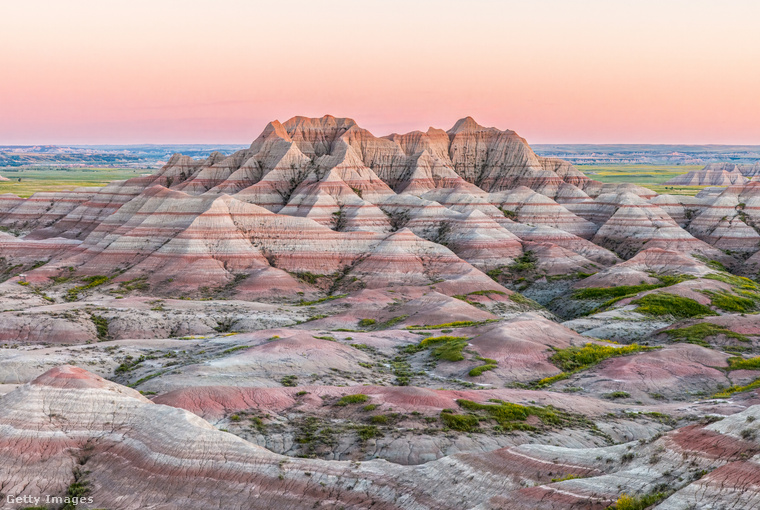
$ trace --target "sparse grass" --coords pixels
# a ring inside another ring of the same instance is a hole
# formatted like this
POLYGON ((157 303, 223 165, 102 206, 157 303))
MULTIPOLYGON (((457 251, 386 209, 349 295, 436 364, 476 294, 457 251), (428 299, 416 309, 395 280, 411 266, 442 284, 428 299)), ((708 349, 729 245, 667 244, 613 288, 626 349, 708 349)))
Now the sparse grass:
POLYGON ((657 349, 654 347, 650 347, 633 344, 617 347, 589 343, 581 347, 571 347, 563 349, 557 349, 548 359, 564 372, 574 372, 589 368, 608 358, 627 355, 650 350, 657 349))
POLYGON ((704 322, 683 328, 673 329, 664 332, 674 340, 700 345, 708 348, 710 345, 705 339, 713 336, 722 335, 744 342, 750 342, 749 338, 738 333, 734 332, 727 328, 707 322, 704 322))
POLYGON ((639 306, 636 311, 645 315, 656 316, 671 316, 677 318, 685 318, 718 315, 708 307, 699 303, 695 300, 667 293, 656 293, 646 295, 639 299, 631 303, 639 306))
POLYGON ((346 395, 337 401, 335 405, 340 406, 346 406, 350 404, 358 404, 367 402, 369 400, 369 396, 362 394, 354 394, 350 395, 346 395))
POLYGON ((82 280, 85 284, 71 288, 67 292, 65 299, 67 301, 76 301, 79 297, 79 293, 86 290, 105 284, 113 278, 109 276, 99 275, 89 276, 82 278, 82 280))

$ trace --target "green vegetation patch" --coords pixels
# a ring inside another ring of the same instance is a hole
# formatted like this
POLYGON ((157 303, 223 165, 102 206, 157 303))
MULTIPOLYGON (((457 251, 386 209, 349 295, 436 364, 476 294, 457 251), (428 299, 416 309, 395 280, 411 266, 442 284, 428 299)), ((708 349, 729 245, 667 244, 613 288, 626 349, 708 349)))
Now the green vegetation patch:
POLYGON ((711 273, 704 276, 704 278, 723 282, 728 284, 734 287, 746 290, 760 290, 758 284, 748 278, 742 277, 727 273, 711 273))
POLYGON ((465 432, 473 432, 479 428, 479 420, 477 416, 471 415, 464 415, 454 414, 449 410, 445 410, 440 413, 440 418, 444 425, 450 429, 465 432))
POLYGON ((713 292, 715 291, 702 290, 702 293, 710 297, 712 305, 722 310, 743 313, 749 312, 756 309, 756 300, 748 297, 739 296, 735 294, 724 291, 713 292))
POLYGON ((713 336, 722 335, 744 342, 751 341, 747 337, 722 326, 705 322, 683 328, 673 329, 664 332, 675 341, 680 341, 708 347, 711 345, 705 339, 713 336))
POLYGON ((374 329, 380 330, 381 329, 388 329, 405 320, 410 316, 406 315, 402 315, 400 316, 394 317, 386 321, 376 325, 374 329))
POLYGON ((467 346, 469 337, 457 337, 445 335, 443 336, 424 338, 417 346, 423 349, 431 349, 431 355, 437 359, 445 361, 456 362, 464 360, 463 349, 467 346))
POLYGON ((453 322, 435 325, 417 325, 407 326, 406 330, 407 329, 412 330, 429 330, 447 328, 452 328, 475 327, 494 322, 498 322, 498 319, 488 319, 483 321, 455 321, 453 322))
POLYGON ((511 272, 518 273, 523 273, 533 271, 537 268, 537 258, 533 252, 527 249, 522 255, 514 259, 514 262, 507 267, 511 272))
POLYGON ((760 377, 752 382, 746 385, 742 386, 737 386, 733 385, 713 395, 713 398, 728 398, 735 393, 739 393, 756 389, 760 387, 760 377))
POLYGON ((638 344, 632 344, 619 347, 614 347, 610 345, 601 345, 589 343, 581 347, 570 347, 563 349, 556 349, 554 353, 549 359, 552 363, 565 372, 575 372, 589 368, 608 358, 622 356, 657 349, 657 347, 642 346, 638 344))
POLYGON ((477 359, 484 362, 484 364, 474 368, 469 371, 469 377, 476 377, 487 371, 494 370, 497 366, 497 361, 489 358, 485 358, 478 356, 477 359))
POLYGON ((684 318, 717 315, 716 312, 692 299, 683 297, 668 293, 657 293, 646 295, 632 303, 638 305, 637 312, 647 315, 654 316, 672 316, 676 318, 684 318))
POLYGON ((369 396, 362 394, 353 394, 344 396, 337 401, 335 405, 340 406, 346 406, 350 404, 358 404, 367 402, 369 400, 369 396))
POLYGON ((621 286, 605 288, 601 287, 597 288, 595 287, 579 289, 572 294, 572 298, 577 300, 584 299, 589 299, 598 300, 629 296, 642 292, 662 287, 662 284, 641 284, 633 286, 621 286))
MULTIPOLYGON (((584 418, 575 416, 550 406, 545 407, 531 406, 524 406, 495 399, 489 404, 483 404, 468 400, 461 399, 456 402, 462 409, 468 411, 470 415, 456 415, 443 411, 440 418, 451 428, 446 422, 445 413, 454 416, 471 416, 477 419, 478 423, 482 420, 497 422, 500 431, 522 430, 527 431, 536 430, 536 426, 526 423, 527 419, 532 416, 536 417, 543 425, 560 427, 569 426, 582 422, 588 422, 584 418)), ((467 418, 459 418, 460 423, 475 424, 471 419, 468 423, 467 418)), ((479 425, 470 426, 471 431, 479 425)))
POLYGON ((358 325, 361 327, 367 327, 372 326, 377 323, 375 319, 365 318, 364 318, 359 321, 358 325))
POLYGON ((341 294, 335 295, 328 296, 315 300, 310 301, 300 300, 296 306, 308 306, 325 302, 342 298, 346 297, 349 294, 341 294))
POLYGON ((108 340, 109 331, 108 328, 108 320, 100 315, 96 315, 92 314, 90 318, 96 328, 97 337, 99 341, 104 341, 108 340))
POLYGON ((101 275, 94 276, 88 276, 81 279, 85 284, 71 288, 67 292, 65 299, 67 301, 76 301, 79 297, 80 292, 105 284, 112 279, 112 277, 101 275))
POLYGON ((667 493, 660 492, 639 496, 630 496, 626 494, 622 495, 611 508, 611 510, 644 510, 657 503, 667 497, 667 493))
POLYGON ((736 357, 732 357, 727 360, 730 370, 760 370, 760 357, 748 358, 736 357))

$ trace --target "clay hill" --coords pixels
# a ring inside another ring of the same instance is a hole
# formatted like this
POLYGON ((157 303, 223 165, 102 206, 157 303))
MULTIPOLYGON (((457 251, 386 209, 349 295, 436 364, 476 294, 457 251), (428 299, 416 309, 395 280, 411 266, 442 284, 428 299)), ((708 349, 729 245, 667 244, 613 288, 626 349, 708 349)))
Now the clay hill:
POLYGON ((105 186, 0 199, 0 508, 27 508, 31 505, 5 496, 87 497, 77 508, 199 508, 619 509, 756 508, 760 503, 760 282, 760 183, 753 181, 760 168, 712 164, 677 183, 716 186, 693 196, 661 195, 638 185, 594 182, 566 161, 538 156, 519 135, 462 119, 451 128, 376 137, 350 119, 327 117, 272 121, 246 150, 199 160, 177 154, 158 172, 105 186))
POLYGON ((749 165, 745 165, 730 163, 709 163, 702 170, 689 172, 685 174, 672 178, 663 184, 668 185, 728 186, 736 184, 745 184, 752 178, 760 174, 760 164, 749 165))

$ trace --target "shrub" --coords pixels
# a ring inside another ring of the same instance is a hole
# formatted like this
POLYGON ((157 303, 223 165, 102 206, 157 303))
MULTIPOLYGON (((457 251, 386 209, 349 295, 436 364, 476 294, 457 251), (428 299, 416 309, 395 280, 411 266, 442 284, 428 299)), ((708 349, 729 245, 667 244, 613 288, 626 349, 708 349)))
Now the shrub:
POLYGON ((646 295, 631 303, 639 305, 637 311, 642 314, 654 316, 672 316, 676 318, 686 318, 713 315, 718 315, 708 307, 699 303, 695 300, 667 293, 655 293, 646 295))
POLYGON ((383 435, 376 426, 372 425, 367 426, 362 426, 357 429, 357 433, 361 441, 366 441, 373 438, 383 436, 383 435))
POLYGON ((358 325, 361 327, 368 327, 373 325, 377 322, 376 321, 375 319, 364 318, 359 321, 358 325))
POLYGON ((355 404, 367 402, 370 398, 364 394, 354 394, 350 395, 343 396, 335 405, 341 406, 345 406, 351 404, 355 404))
POLYGON ((283 386, 290 387, 296 387, 297 383, 298 377, 294 375, 289 375, 291 376, 284 376, 280 381, 280 382, 283 386))

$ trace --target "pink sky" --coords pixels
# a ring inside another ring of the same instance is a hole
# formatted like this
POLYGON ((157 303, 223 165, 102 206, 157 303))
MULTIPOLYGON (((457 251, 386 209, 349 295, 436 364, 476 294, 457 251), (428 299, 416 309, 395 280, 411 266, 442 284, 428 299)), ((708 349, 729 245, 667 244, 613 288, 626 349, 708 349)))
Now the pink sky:
POLYGON ((0 11, 0 144, 63 143, 250 143, 269 120, 304 115, 348 116, 378 135, 436 126, 448 129, 458 119, 469 114, 482 124, 513 129, 533 143, 760 143, 760 3, 754 0, 722 2, 695 0, 580 0, 574 1, 442 0, 214 1, 180 0, 82 1, 30 0, 4 3, 0 11))

